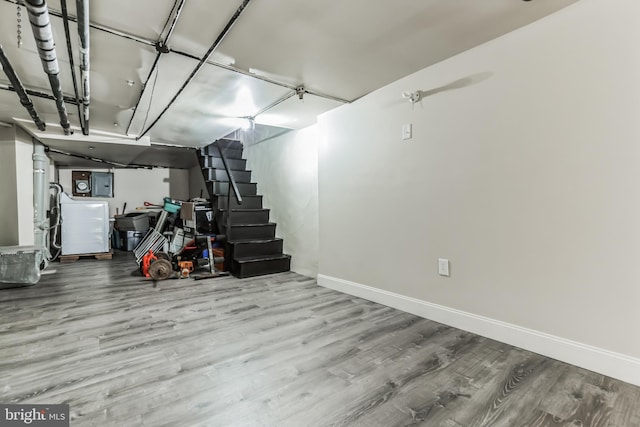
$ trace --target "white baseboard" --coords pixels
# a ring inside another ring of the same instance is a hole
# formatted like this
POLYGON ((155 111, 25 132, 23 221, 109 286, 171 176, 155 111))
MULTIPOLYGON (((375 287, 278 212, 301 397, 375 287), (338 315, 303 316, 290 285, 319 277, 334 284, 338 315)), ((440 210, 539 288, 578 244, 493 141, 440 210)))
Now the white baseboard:
POLYGON ((375 302, 406 312, 467 331, 533 352, 640 386, 640 359, 526 328, 478 315, 435 304, 387 291, 329 276, 318 274, 318 285, 375 302))

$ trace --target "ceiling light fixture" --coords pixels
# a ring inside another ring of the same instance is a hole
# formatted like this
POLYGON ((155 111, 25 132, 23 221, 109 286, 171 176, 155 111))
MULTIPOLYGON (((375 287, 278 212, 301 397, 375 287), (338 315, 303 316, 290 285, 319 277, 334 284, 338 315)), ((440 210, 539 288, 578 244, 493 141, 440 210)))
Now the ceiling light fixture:
POLYGON ((113 123, 114 127, 118 127, 120 125, 116 122, 113 123))
POLYGON ((253 130, 255 126, 255 121, 253 117, 245 117, 241 118, 244 119, 241 127, 243 131, 253 130))
POLYGON ((90 149, 88 150, 94 150, 94 148, 96 147, 92 146, 87 147, 90 149))
POLYGON ((301 86, 296 87, 295 91, 298 96, 300 100, 303 100, 304 94, 305 96, 306 91, 305 87, 301 85, 301 86))
POLYGON ((421 97, 421 95, 420 91, 411 92, 407 91, 406 91, 402 93, 402 97, 409 100, 412 104, 414 104, 419 101, 420 101, 421 97))
POLYGON ((133 87, 135 83, 133 80, 126 80, 126 84, 130 87, 133 87))

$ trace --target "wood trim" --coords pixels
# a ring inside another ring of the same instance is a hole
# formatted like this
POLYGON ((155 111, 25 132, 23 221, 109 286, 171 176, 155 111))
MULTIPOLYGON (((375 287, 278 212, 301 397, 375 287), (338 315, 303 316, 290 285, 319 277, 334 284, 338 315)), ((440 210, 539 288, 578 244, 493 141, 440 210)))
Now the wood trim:
POLYGON ((640 359, 567 339, 482 316, 447 307, 338 278, 319 274, 317 281, 319 285, 325 287, 381 304, 486 337, 612 377, 635 385, 640 386, 640 359))

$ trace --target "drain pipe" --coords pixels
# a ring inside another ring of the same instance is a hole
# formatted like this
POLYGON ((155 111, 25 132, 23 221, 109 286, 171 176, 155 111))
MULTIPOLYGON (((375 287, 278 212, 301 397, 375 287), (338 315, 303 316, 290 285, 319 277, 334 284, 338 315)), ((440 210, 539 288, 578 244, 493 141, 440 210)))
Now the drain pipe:
POLYGON ((33 192, 34 214, 34 246, 44 249, 44 258, 48 260, 49 256, 46 241, 48 226, 48 222, 46 216, 47 207, 45 197, 48 193, 48 189, 46 175, 46 170, 48 167, 48 158, 45 153, 45 149, 44 145, 34 138, 33 143, 34 149, 32 157, 33 161, 33 192))
POLYGON ((24 87, 8 59, 1 44, 0 45, 0 64, 11 84, 18 95, 21 103, 29 113, 37 127, 41 131, 46 131, 46 124, 41 120, 35 108, 24 87))
POLYGON ((90 78, 89 74, 90 66, 90 47, 89 14, 89 0, 76 0, 76 4, 78 24, 77 28, 79 37, 80 53, 81 84, 83 93, 82 102, 83 117, 84 125, 82 130, 84 135, 89 135, 89 116, 90 94, 90 78))
POLYGON ((60 123, 66 136, 71 134, 70 125, 59 78, 59 67, 55 50, 55 46, 48 12, 48 8, 45 0, 26 0, 25 4, 29 14, 29 18, 36 43, 44 70, 48 76, 60 118, 60 123))

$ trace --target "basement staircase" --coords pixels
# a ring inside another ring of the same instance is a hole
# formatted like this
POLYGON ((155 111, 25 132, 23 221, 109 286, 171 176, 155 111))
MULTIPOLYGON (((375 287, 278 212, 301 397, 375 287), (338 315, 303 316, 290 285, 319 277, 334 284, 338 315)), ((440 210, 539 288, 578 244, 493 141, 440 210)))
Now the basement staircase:
POLYGON ((246 169, 246 160, 242 158, 243 147, 241 141, 222 139, 198 150, 198 156, 214 214, 216 231, 227 236, 225 247, 225 269, 238 278, 243 278, 288 271, 290 268, 291 256, 283 253, 283 240, 275 237, 276 224, 269 221, 269 210, 263 208, 262 196, 257 194, 256 183, 251 182, 251 171, 246 169), (242 200, 240 204, 237 200, 233 188, 234 182, 242 200), (229 179, 228 169, 234 180, 229 179))

